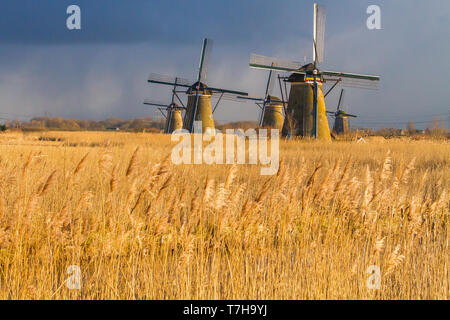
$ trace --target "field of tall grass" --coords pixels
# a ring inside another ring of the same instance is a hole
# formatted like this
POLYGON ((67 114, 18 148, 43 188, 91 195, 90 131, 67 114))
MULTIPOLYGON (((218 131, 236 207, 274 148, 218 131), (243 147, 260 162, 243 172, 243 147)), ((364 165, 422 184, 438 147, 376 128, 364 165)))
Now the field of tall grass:
POLYGON ((275 176, 261 176, 258 165, 173 165, 170 160, 171 147, 170 136, 144 133, 97 132, 48 132, 44 133, 0 133, 0 299, 449 299, 449 218, 450 144, 445 141, 380 140, 363 143, 347 142, 319 143, 304 141, 282 141, 280 145, 281 168, 275 176), (381 280, 380 289, 367 289, 368 266, 380 267, 381 280), (72 265, 80 266, 81 289, 69 289, 67 268, 72 265))

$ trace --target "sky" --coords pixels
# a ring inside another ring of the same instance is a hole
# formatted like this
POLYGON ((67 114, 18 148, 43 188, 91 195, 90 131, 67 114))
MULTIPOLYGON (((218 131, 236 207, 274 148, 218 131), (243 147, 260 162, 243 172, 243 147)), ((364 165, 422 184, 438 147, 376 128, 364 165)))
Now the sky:
MULTIPOLYGON (((132 0, 2 0, 0 4, 0 118, 25 120, 42 115, 98 120, 116 117, 127 119, 159 115, 155 110, 142 104, 145 97, 168 102, 170 98, 170 88, 146 83, 151 72, 194 79, 197 71, 203 37, 215 40, 208 75, 208 86, 240 90, 259 96, 264 93, 267 71, 248 68, 249 56, 254 53, 302 62, 305 54, 308 62, 312 60, 313 1, 305 0, 132 0), (67 7, 74 4, 81 8, 81 30, 68 30, 66 26, 67 7)), ((323 69, 347 72, 379 75, 381 79, 379 91, 346 88, 344 110, 359 115, 352 125, 375 127, 405 127, 408 120, 415 121, 418 128, 423 127, 438 114, 448 123, 450 104, 450 0, 421 1, 417 0, 348 0, 334 1, 316 1, 327 8, 324 62, 319 66, 323 69), (381 7, 381 30, 369 30, 366 25, 368 6, 374 4, 381 7)), ((259 110, 254 104, 223 101, 215 113, 215 119, 221 121, 257 120, 259 110)), ((335 89, 326 99, 327 108, 332 111, 337 106, 339 89, 335 89)))

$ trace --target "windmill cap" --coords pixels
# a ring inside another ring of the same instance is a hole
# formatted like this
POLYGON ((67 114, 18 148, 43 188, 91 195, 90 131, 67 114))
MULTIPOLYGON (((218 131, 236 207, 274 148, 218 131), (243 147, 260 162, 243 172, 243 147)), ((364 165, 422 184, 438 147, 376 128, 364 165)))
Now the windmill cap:
POLYGON ((188 88, 187 94, 190 94, 197 91, 206 91, 207 89, 207 85, 201 82, 196 81, 189 89, 188 88))
POLYGON ((299 71, 302 71, 308 73, 312 73, 317 69, 314 65, 313 63, 309 63, 305 65, 300 68, 299 71))
POLYGON ((282 102, 280 98, 272 95, 269 95, 267 98, 267 100, 271 102, 272 103, 279 103, 277 102, 281 103, 282 102))
POLYGON ((173 103, 171 106, 172 109, 176 110, 180 110, 184 109, 183 107, 176 103, 173 103))
MULTIPOLYGON (((320 71, 315 67, 313 63, 309 63, 305 65, 298 69, 298 71, 306 73, 307 75, 311 75, 314 74, 314 71, 317 70, 317 74, 320 75, 320 71)), ((304 74, 297 73, 293 73, 289 76, 288 81, 291 82, 302 82, 306 81, 303 79, 305 78, 304 74)))

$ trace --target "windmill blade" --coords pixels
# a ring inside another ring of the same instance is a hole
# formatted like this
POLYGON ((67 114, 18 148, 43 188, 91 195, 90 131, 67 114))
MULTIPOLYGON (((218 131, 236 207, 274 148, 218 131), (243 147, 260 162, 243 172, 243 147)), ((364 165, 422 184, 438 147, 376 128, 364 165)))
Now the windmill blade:
POLYGON ((271 103, 269 101, 272 94, 272 93, 275 81, 276 71, 271 69, 269 73, 268 81, 267 82, 263 105, 260 116, 259 125, 262 126, 264 117, 265 115, 265 110, 267 105, 271 103))
POLYGON ((315 63, 323 62, 324 56, 324 40, 325 30, 326 12, 326 8, 317 4, 314 4, 314 19, 313 42, 313 55, 315 63))
POLYGON ((215 102, 215 105, 213 109, 213 115, 215 111, 220 103, 220 102, 225 100, 228 101, 237 102, 241 103, 245 101, 244 98, 246 97, 226 92, 215 92, 217 93, 213 93, 210 100, 215 102))
POLYGON ((272 95, 273 89, 275 84, 275 80, 278 74, 278 72, 274 70, 270 70, 268 80, 266 87, 265 97, 267 98, 268 96, 272 95))
MULTIPOLYGON (((261 103, 263 103, 268 100, 262 97, 250 96, 237 96, 237 99, 242 100, 253 101, 261 103)), ((288 103, 288 101, 287 101, 277 100, 275 101, 281 103, 279 104, 288 103)))
POLYGON ((350 114, 344 111, 340 110, 341 111, 336 112, 336 116, 341 117, 350 117, 357 118, 357 116, 352 114, 350 114))
POLYGON ((339 84, 345 87, 351 87, 372 90, 378 90, 378 88, 380 77, 373 75, 365 75, 359 74, 338 72, 332 71, 322 71, 325 81, 340 81, 339 84))
POLYGON ((341 91, 339 106, 342 107, 344 103, 345 91, 343 88, 341 91))
POLYGON ((237 99, 243 100, 254 101, 260 102, 264 102, 265 98, 260 97, 248 96, 237 96, 237 99))
POLYGON ((284 72, 296 73, 305 74, 305 72, 297 71, 302 67, 301 63, 292 61, 284 60, 276 58, 255 54, 251 53, 249 66, 253 68, 269 70, 274 70, 284 72))
POLYGON ((379 89, 378 84, 378 82, 370 80, 357 79, 353 79, 336 77, 327 77, 323 79, 326 81, 336 81, 340 79, 339 85, 342 85, 343 87, 352 88, 356 88, 370 90, 377 90, 379 89))
POLYGON ((206 82, 210 59, 213 46, 213 41, 210 39, 205 38, 203 41, 199 69, 198 81, 206 82))
POLYGON ((343 103, 344 93, 344 89, 341 89, 341 91, 338 104, 337 109, 339 111, 343 103))
POLYGON ((348 73, 332 71, 322 71, 322 75, 323 74, 327 76, 333 76, 345 78, 358 79, 364 80, 379 81, 380 79, 380 77, 375 75, 366 75, 362 74, 348 73))
POLYGON ((244 98, 246 98, 245 96, 241 96, 236 94, 225 92, 216 92, 215 94, 214 92, 211 98, 214 100, 218 100, 219 99, 228 101, 239 102, 244 102, 244 98))
POLYGON ((226 93, 233 94, 237 96, 248 96, 248 94, 247 92, 243 92, 234 90, 223 89, 219 88, 209 87, 207 89, 211 91, 212 91, 213 95, 215 93, 226 93))
POLYGON ((152 72, 149 76, 148 81, 150 83, 163 84, 163 85, 178 86, 185 87, 189 88, 195 81, 182 78, 164 75, 153 73, 152 72))
POLYGON ((148 105, 160 107, 165 107, 167 108, 171 106, 169 104, 154 100, 150 99, 145 99, 143 103, 146 105, 148 105))

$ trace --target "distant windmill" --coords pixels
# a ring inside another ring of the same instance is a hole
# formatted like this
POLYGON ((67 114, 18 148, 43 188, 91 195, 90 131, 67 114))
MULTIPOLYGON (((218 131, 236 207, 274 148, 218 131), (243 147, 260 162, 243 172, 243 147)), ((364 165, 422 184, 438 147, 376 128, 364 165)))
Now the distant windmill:
POLYGON ((313 59, 313 63, 302 65, 297 62, 289 61, 252 54, 250 58, 250 67, 255 68, 274 70, 292 73, 285 81, 291 84, 288 104, 285 116, 283 131, 284 135, 296 135, 306 137, 315 137, 316 139, 331 140, 330 132, 326 115, 325 101, 324 99, 334 87, 338 84, 348 87, 355 87, 369 89, 376 89, 379 80, 379 76, 366 75, 329 71, 320 71, 317 67, 318 63, 323 61, 324 49, 325 13, 325 8, 314 3, 313 59), (325 95, 323 93, 323 83, 328 81, 335 83, 325 95))
POLYGON ((197 79, 191 81, 184 79, 155 74, 150 75, 148 82, 153 83, 187 88, 186 94, 188 95, 188 99, 184 121, 184 128, 194 133, 194 121, 201 121, 203 133, 207 129, 215 129, 213 114, 222 99, 237 101, 237 96, 248 96, 248 93, 244 92, 210 87, 206 86, 206 81, 210 55, 212 47, 212 41, 205 38, 203 42, 197 79), (218 99, 213 110, 211 103, 211 97, 215 97, 218 99))
POLYGON ((284 121, 283 108, 283 101, 279 97, 273 96, 272 92, 275 84, 275 79, 278 73, 274 70, 270 70, 269 75, 266 86, 265 93, 264 97, 238 97, 238 98, 255 101, 256 105, 258 105, 261 110, 259 118, 259 126, 266 128, 272 128, 282 130, 283 125, 284 121))
POLYGON ((177 89, 178 85, 182 85, 183 83, 187 83, 186 79, 179 78, 175 78, 173 87, 172 92, 171 102, 168 104, 157 101, 150 99, 145 99, 144 104, 156 107, 162 113, 166 120, 165 128, 164 129, 164 133, 171 133, 176 130, 183 128, 183 122, 181 113, 183 109, 186 109, 182 101, 177 93, 177 89), (178 100, 179 104, 176 103, 176 99, 178 100))
POLYGON ((331 114, 335 119, 333 129, 334 132, 338 134, 345 133, 349 132, 349 126, 348 117, 351 117, 355 118, 358 116, 350 114, 349 114, 342 110, 342 109, 344 102, 344 93, 345 93, 344 89, 341 89, 341 91, 337 108, 335 112, 327 111, 327 113, 331 114))

